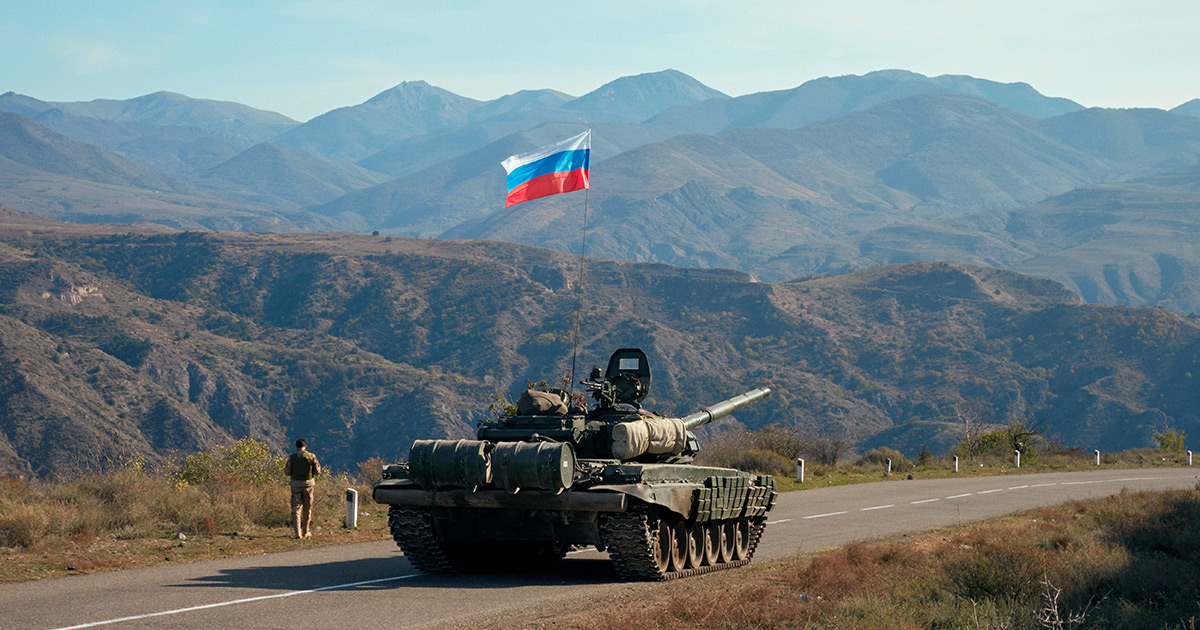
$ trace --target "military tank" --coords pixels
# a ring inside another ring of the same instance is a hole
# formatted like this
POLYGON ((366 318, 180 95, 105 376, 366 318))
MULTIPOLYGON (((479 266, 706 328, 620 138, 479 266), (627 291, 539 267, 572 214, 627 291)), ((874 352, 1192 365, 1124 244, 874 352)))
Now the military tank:
POLYGON ((411 447, 408 462, 386 466, 372 493, 375 501, 389 506, 389 531, 412 565, 427 573, 451 573, 485 568, 502 551, 521 559, 560 559, 570 548, 591 546, 608 553, 619 576, 631 580, 665 580, 740 566, 751 561, 778 493, 772 476, 691 464, 700 447, 692 430, 770 395, 769 388, 754 389, 681 418, 660 417, 640 407, 650 390, 650 367, 643 350, 624 347, 611 355, 606 372, 594 367, 583 385, 595 401, 590 410, 572 406, 567 391, 527 390, 518 401, 516 413, 480 423, 476 440, 416 440, 411 447))

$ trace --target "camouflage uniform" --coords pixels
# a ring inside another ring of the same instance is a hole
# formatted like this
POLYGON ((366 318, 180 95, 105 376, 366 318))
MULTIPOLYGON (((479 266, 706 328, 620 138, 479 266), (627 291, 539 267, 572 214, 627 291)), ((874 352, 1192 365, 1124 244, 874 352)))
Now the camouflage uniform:
POLYGON ((290 477, 292 521, 294 531, 296 538, 307 538, 311 536, 310 530, 311 512, 315 482, 314 478, 320 474, 321 467, 316 456, 306 450, 298 449, 296 453, 291 454, 286 462, 284 472, 290 477))

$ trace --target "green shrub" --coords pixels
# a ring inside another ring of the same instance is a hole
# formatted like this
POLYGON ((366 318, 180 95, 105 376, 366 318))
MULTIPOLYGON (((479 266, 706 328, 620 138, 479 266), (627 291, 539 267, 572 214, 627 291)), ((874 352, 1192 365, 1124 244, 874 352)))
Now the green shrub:
POLYGON ((1178 430, 1168 431, 1153 434, 1154 439, 1158 442, 1160 451, 1164 453, 1170 453, 1177 454, 1186 451, 1186 435, 1183 430, 1179 429, 1178 430))
POLYGON ((911 461, 906 458, 903 454, 896 450, 888 447, 879 447, 866 452, 857 460, 856 464, 860 466, 883 466, 889 458, 892 463, 891 471, 895 472, 906 472, 912 470, 914 467, 911 461))

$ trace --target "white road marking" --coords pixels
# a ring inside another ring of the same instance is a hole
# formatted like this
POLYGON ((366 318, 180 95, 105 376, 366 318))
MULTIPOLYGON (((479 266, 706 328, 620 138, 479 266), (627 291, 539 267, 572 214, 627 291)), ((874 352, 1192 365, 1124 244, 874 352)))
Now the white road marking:
POLYGON ((1127 478, 1104 480, 1070 482, 1062 482, 1062 485, 1084 485, 1100 483, 1110 483, 1130 481, 1150 480, 1155 478, 1143 477, 1137 478, 1127 478))
POLYGON ((836 512, 814 515, 803 517, 803 519, 812 519, 825 517, 839 515, 847 514, 849 511, 840 511, 836 512))
POLYGON ((781 520, 772 521, 765 523, 768 525, 782 523, 790 522, 793 520, 791 519, 779 519, 781 520))
POLYGON ((932 499, 919 500, 915 501, 911 501, 910 504, 919 504, 933 502, 938 501, 941 499, 939 498, 930 498, 932 499))
POLYGON ((595 548, 590 548, 579 549, 566 552, 566 555, 570 555, 589 552, 595 551, 595 548))
POLYGON ((965 494, 960 494, 947 497, 944 498, 948 499, 953 499, 966 497, 971 496, 972 493, 963 493, 965 494))
POLYGON ((1008 490, 1023 489, 1031 487, 1028 485, 1023 485, 1021 486, 1009 487, 1008 490))
POLYGON ((890 505, 885 505, 863 508, 858 511, 867 511, 883 509, 894 507, 894 504, 888 504, 890 505))
POLYGON ((1045 487, 1054 486, 1058 484, 1056 483, 1044 483, 1042 484, 1034 484, 1030 487, 1045 487))
POLYGON ((311 589, 287 592, 189 607, 87 623, 54 629, 57 630, 74 630, 112 624, 214 608, 313 593, 324 591, 348 588, 365 585, 405 579, 423 575, 418 573, 330 586, 311 589))
POLYGON ((991 489, 993 490, 980 491, 976 494, 986 494, 998 492, 1002 491, 1004 489, 991 489))

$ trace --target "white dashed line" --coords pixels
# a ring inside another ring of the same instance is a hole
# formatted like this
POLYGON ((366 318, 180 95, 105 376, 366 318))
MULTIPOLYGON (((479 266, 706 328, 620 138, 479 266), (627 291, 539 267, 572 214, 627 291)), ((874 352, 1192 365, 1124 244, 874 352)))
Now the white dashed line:
POLYGON ((1021 486, 1009 487, 1008 490, 1023 489, 1031 487, 1028 485, 1023 485, 1021 486))
POLYGON ((994 489, 990 490, 982 491, 977 492, 977 494, 986 494, 998 492, 1002 491, 1004 489, 994 489))
POLYGON ((1138 481, 1155 479, 1150 477, 1142 477, 1140 478, 1127 478, 1104 480, 1069 482, 1064 482, 1060 485, 1086 485, 1100 483, 1110 483, 1130 481, 1138 481))
POLYGON ((793 520, 791 519, 782 519, 774 521, 770 521, 766 523, 768 525, 782 523, 790 522, 793 520))
POLYGON ((814 515, 803 517, 803 519, 812 519, 840 515, 847 514, 849 511, 841 511, 837 512, 814 515))
POLYGON ((944 498, 949 499, 953 499, 962 498, 966 497, 971 496, 972 493, 965 493, 963 494, 955 495, 947 497, 944 498))
POLYGON ((930 498, 932 499, 919 500, 915 501, 911 501, 910 504, 920 504, 933 502, 938 501, 941 499, 939 498, 930 498))
POLYGON ((415 577, 423 574, 409 574, 404 575, 337 585, 297 591, 291 591, 269 595, 234 600, 152 613, 81 624, 60 628, 55 630, 74 630, 156 617, 234 605, 326 591, 399 580, 415 577))
POLYGON ((1038 488, 1036 487, 1048 487, 1058 485, 1057 483, 1045 483, 1041 484, 1034 484, 1030 487, 1038 488))
POLYGON ((863 508, 858 511, 867 511, 883 509, 894 507, 894 504, 885 505, 863 508))

